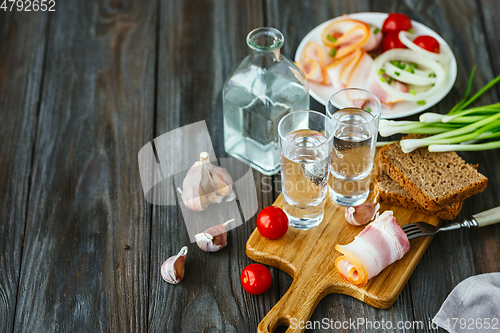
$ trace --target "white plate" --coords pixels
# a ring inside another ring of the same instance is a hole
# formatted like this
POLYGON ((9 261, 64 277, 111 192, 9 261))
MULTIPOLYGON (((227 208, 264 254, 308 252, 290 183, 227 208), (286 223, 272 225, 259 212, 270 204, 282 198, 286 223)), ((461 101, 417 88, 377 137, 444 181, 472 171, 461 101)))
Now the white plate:
MULTIPOLYGON (((449 93, 455 82, 457 74, 457 65, 455 57, 449 46, 444 39, 431 29, 420 23, 412 20, 412 28, 416 36, 421 35, 428 35, 433 37, 438 40, 441 46, 449 49, 451 56, 445 87, 441 93, 430 98, 426 99, 426 104, 422 106, 416 104, 416 102, 407 102, 407 101, 395 103, 390 109, 383 107, 381 117, 387 119, 401 118, 421 112, 433 106, 440 101, 449 93)), ((308 33, 302 40, 297 49, 295 56, 295 61, 299 63, 299 57, 308 42, 315 41, 322 45, 321 34, 324 28, 333 21, 343 18, 338 17, 321 24, 308 33)), ((310 95, 319 102, 324 105, 328 99, 335 91, 334 87, 324 85, 314 82, 309 82, 310 90, 310 95)), ((349 14, 349 17, 369 23, 381 28, 384 21, 389 14, 383 13, 366 12, 368 13, 359 13, 349 14)))

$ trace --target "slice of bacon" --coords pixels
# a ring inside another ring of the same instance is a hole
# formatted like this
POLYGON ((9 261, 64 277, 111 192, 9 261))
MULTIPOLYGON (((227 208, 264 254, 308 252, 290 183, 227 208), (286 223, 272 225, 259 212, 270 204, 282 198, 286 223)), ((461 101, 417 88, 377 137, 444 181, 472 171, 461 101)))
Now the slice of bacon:
POLYGON ((345 84, 342 83, 340 79, 341 74, 346 67, 352 60, 354 57, 354 52, 344 57, 335 61, 330 65, 326 69, 327 74, 329 77, 332 85, 336 90, 340 90, 345 88, 345 84))
POLYGON ((359 21, 354 20, 345 15, 343 19, 336 20, 331 23, 323 29, 322 33, 321 38, 324 44, 329 47, 335 47, 344 44, 347 38, 348 32, 352 30, 361 25, 359 21), (328 35, 333 37, 337 40, 333 41, 328 39, 328 35))
POLYGON ((363 51, 359 48, 353 52, 353 56, 351 59, 343 69, 340 74, 339 79, 340 82, 346 87, 348 83, 360 60, 363 55, 363 51))
POLYGON ((338 48, 338 49, 333 59, 339 59, 361 47, 367 42, 370 34, 370 28, 365 22, 354 20, 347 17, 333 22, 323 29, 321 37, 324 45, 331 48, 338 48), (337 39, 335 41, 331 41, 328 37, 329 35, 337 39))
POLYGON ((367 74, 371 73, 371 67, 373 63, 373 59, 364 51, 360 50, 361 55, 359 60, 356 66, 353 70, 346 84, 346 87, 351 88, 362 88, 367 89, 366 78, 367 74))
POLYGON ((379 28, 373 25, 357 20, 351 20, 359 23, 359 25, 349 31, 343 36, 338 38, 335 44, 345 45, 346 44, 353 44, 358 42, 363 36, 365 30, 359 26, 363 25, 368 29, 368 37, 363 45, 359 46, 364 50, 368 52, 377 49, 381 42, 383 38, 383 34, 379 28))
POLYGON ((313 41, 308 43, 305 47, 300 59, 300 65, 298 65, 304 72, 306 74, 306 78, 309 80, 321 83, 326 85, 331 83, 330 79, 326 72, 326 67, 332 62, 332 58, 326 53, 326 49, 321 47, 317 42, 313 41))
POLYGON ((318 43, 314 41, 310 41, 305 47, 302 55, 302 59, 306 60, 311 59, 316 61, 322 66, 320 67, 325 67, 326 65, 326 61, 328 61, 329 60, 324 58, 326 58, 323 50, 319 43, 318 43))
POLYGON ((297 67, 298 67, 304 72, 306 79, 312 81, 322 83, 324 80, 323 73, 318 61, 311 59, 306 59, 308 60, 303 60, 299 63, 295 63, 297 67))
POLYGON ((364 50, 368 52, 377 49, 381 42, 383 37, 382 30, 377 27, 372 25, 371 27, 370 25, 370 31, 369 36, 366 42, 362 47, 364 50))
POLYGON ((336 268, 340 275, 347 280, 355 285, 362 286, 366 284, 369 279, 379 274, 381 271, 394 262, 402 258, 410 249, 410 244, 406 235, 395 219, 392 211, 386 211, 361 231, 352 242, 346 245, 335 245, 336 250, 342 253, 335 261, 336 268))

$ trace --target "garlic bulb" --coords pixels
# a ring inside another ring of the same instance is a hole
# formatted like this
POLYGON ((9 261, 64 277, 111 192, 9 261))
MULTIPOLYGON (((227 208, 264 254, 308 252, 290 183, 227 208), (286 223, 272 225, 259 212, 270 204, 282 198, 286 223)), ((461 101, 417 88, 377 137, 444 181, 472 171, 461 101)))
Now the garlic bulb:
POLYGON ((209 160, 209 156, 207 152, 200 153, 200 161, 195 162, 188 171, 182 185, 183 189, 178 191, 182 194, 182 199, 186 207, 193 211, 203 211, 211 203, 220 203, 224 197, 228 196, 226 202, 232 201, 236 197, 233 188, 233 181, 231 175, 223 168, 211 164, 209 160))
POLYGON ((163 279, 168 282, 172 284, 178 284, 183 278, 185 270, 185 260, 188 250, 187 245, 181 248, 178 254, 169 258, 162 264, 161 269, 161 274, 163 279))
POLYGON ((364 204, 354 207, 345 207, 345 217, 347 221, 352 225, 357 226, 361 226, 369 222, 374 219, 376 214, 377 214, 380 207, 379 203, 368 203, 364 204))
POLYGON ((221 249, 227 245, 227 238, 226 227, 230 222, 234 221, 234 218, 222 224, 217 225, 210 228, 204 232, 197 234, 194 236, 198 246, 202 250, 206 252, 215 252, 221 249))

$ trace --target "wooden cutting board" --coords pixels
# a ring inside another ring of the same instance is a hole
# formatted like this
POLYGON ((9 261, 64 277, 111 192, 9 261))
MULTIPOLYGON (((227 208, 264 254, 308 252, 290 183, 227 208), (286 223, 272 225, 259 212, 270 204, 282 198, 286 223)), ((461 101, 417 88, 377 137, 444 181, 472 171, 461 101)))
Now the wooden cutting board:
MULTIPOLYGON (((389 266, 377 276, 369 280, 365 286, 357 287, 342 278, 337 271, 334 264, 335 259, 341 254, 334 249, 336 244, 349 244, 364 227, 353 226, 346 222, 344 215, 345 208, 336 204, 327 196, 324 219, 320 225, 310 230, 299 230, 291 227, 283 237, 277 240, 270 240, 261 236, 256 228, 247 241, 246 250, 248 257, 255 261, 281 269, 293 277, 293 281, 289 289, 264 318, 258 326, 258 333, 273 332, 279 326, 290 326, 292 317, 298 322, 309 320, 316 306, 323 297, 331 293, 340 293, 352 296, 374 307, 385 309, 390 307, 396 300, 432 239, 427 237, 412 240, 410 250, 402 259, 389 266)), ((380 213, 386 210, 392 210, 396 219, 401 226, 412 222, 423 221, 436 225, 441 224, 438 218, 411 211, 404 208, 381 203, 380 213)), ((282 198, 280 194, 274 205, 282 208, 282 198)), ((287 332, 302 332, 305 330, 288 328, 287 332)), ((375 195, 371 193, 372 200, 375 195)))

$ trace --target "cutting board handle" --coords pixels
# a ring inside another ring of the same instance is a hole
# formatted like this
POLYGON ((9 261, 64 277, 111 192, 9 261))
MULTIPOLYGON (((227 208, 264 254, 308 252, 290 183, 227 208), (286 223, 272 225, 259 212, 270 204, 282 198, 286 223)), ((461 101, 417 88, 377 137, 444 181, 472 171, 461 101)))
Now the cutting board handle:
POLYGON ((305 322, 310 319, 312 313, 321 299, 326 295, 324 285, 317 279, 305 277, 303 280, 295 278, 290 287, 284 295, 267 314, 260 323, 258 327, 258 333, 272 333, 280 326, 288 326, 286 333, 297 333, 304 332, 305 322))

